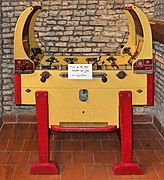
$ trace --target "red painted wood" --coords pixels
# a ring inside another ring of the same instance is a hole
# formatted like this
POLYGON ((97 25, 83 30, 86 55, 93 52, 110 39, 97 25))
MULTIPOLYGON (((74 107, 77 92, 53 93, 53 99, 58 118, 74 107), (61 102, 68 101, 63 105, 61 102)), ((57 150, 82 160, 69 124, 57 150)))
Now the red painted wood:
POLYGON ((147 105, 154 105, 154 74, 147 74, 147 105))
POLYGON ((115 164, 114 169, 114 173, 117 174, 142 174, 142 171, 138 164, 134 163, 133 162, 132 140, 132 92, 130 91, 120 91, 119 94, 119 104, 120 122, 120 126, 121 142, 122 160, 120 163, 115 164))
POLYGON ((120 124, 121 138, 122 156, 122 162, 125 163, 131 163, 132 161, 132 92, 130 91, 121 91, 119 94, 119 102, 120 120, 120 124))
POLYGON ((112 125, 103 127, 64 127, 56 125, 52 125, 51 128, 52 130, 60 132, 111 132, 117 129, 117 126, 116 125, 112 125))
POLYGON ((39 162, 42 163, 47 163, 48 161, 48 155, 49 157, 48 148, 48 95, 47 91, 38 91, 35 93, 36 99, 36 117, 37 121, 38 135, 38 139, 39 157, 39 162))
POLYGON ((31 169, 30 174, 58 174, 58 170, 56 166, 56 163, 52 162, 44 163, 38 163, 40 162, 37 163, 33 165, 32 165, 31 169))
POLYGON ((36 97, 36 117, 37 121, 38 137, 38 148, 39 158, 39 162, 33 165, 31 169, 31 174, 58 174, 58 170, 55 163, 53 163, 49 162, 49 152, 48 133, 48 124, 49 120, 48 115, 48 92, 46 91, 36 91, 35 95, 36 97))
POLYGON ((19 74, 14 74, 14 95, 15 103, 16 105, 20 105, 21 103, 21 75, 19 74))
POLYGON ((120 175, 127 175, 134 174, 141 175, 143 174, 142 170, 138 164, 136 163, 123 163, 122 162, 115 164, 115 165, 113 170, 115 174, 120 175))

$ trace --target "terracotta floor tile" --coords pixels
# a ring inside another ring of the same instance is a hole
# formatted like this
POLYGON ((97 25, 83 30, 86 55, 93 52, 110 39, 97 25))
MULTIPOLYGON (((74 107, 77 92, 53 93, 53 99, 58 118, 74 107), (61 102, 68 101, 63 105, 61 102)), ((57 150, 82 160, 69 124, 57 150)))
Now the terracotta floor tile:
POLYGON ((55 140, 71 140, 72 136, 72 133, 63 133, 52 131, 51 130, 51 134, 53 134, 55 140))
POLYGON ((37 124, 33 123, 35 124, 29 124, 29 130, 33 131, 37 131, 37 124))
POLYGON ((155 125, 153 124, 149 124, 147 125, 151 128, 149 129, 156 129, 155 125))
POLYGON ((137 140, 141 140, 148 139, 147 135, 146 134, 143 129, 134 129, 133 132, 133 139, 137 140))
POLYGON ((140 163, 142 164, 143 163, 159 163, 160 161, 160 160, 155 152, 156 151, 150 151, 146 150, 148 151, 136 151, 136 154, 138 158, 140 163))
POLYGON ((25 165, 20 165, 22 166, 17 166, 15 170, 15 172, 13 176, 12 180, 37 180, 37 176, 35 175, 30 175, 30 170, 31 166, 25 165))
POLYGON ((60 176, 62 175, 58 174, 60 175, 37 175, 37 180, 60 180, 60 176))
POLYGON ((109 138, 112 139, 118 139, 119 141, 120 138, 118 133, 119 133, 117 129, 116 131, 109 133, 109 138))
POLYGON ((83 132, 85 133, 79 133, 81 132, 78 133, 74 132, 76 133, 72 133, 72 139, 75 140, 90 140, 91 138, 91 134, 93 133, 87 133, 83 132))
POLYGON ((6 149, 8 150, 6 151, 21 151, 22 149, 22 148, 24 141, 20 140, 22 141, 12 140, 10 140, 8 144, 6 149))
POLYGON ((89 140, 83 140, 82 143, 82 149, 85 151, 101 151, 102 149, 102 148, 101 144, 99 140, 93 140, 87 141, 89 140))
POLYGON ((0 179, 3 180, 11 180, 13 174, 15 169, 15 166, 11 166, 5 165, 7 166, 0 166, 0 179))
POLYGON ((164 140, 160 135, 153 125, 150 124, 134 125, 133 138, 133 160, 140 163, 144 171, 144 175, 131 175, 117 176, 113 174, 112 169, 115 162, 121 161, 121 146, 119 137, 116 131, 112 133, 56 133, 55 131, 51 131, 50 149, 50 160, 56 161, 60 169, 60 175, 36 175, 30 176, 30 170, 31 164, 38 161, 37 133, 37 128, 36 124, 19 124, 13 125, 9 124, 5 124, 0 132, 0 165, 1 163, 0 172, 0 180, 10 180, 14 172, 13 180, 28 180, 33 179, 40 180, 44 179, 67 180, 103 180, 125 179, 136 179, 154 180, 158 179, 162 180, 164 169, 164 140))
POLYGON ((15 124, 13 129, 17 131, 21 131, 28 130, 29 126, 29 124, 25 124, 17 123, 19 124, 15 124))
POLYGON ((1 132, 0 130, 0 140, 3 134, 2 130, 1 132))
POLYGON ((88 180, 109 180, 108 172, 107 167, 106 165, 85 165, 85 179, 88 180))
POLYGON ((141 140, 141 143, 145 151, 146 150, 162 150, 163 148, 159 141, 157 140, 141 140))
POLYGON ((65 151, 81 151, 82 150, 81 141, 63 141, 63 143, 62 150, 65 151))
POLYGON ((5 164, 7 161, 10 155, 10 152, 4 151, 0 151, 0 164, 5 164))
POLYGON ((64 164, 68 163, 71 164, 72 162, 73 157, 72 156, 72 152, 58 152, 54 151, 56 152, 51 152, 51 161, 54 161, 58 164, 64 164))
POLYGON ((145 164, 141 166, 141 167, 143 171, 143 175, 134 175, 135 179, 135 180, 139 179, 152 180, 158 180, 158 176, 155 170, 151 164, 145 164))
POLYGON ((104 139, 108 140, 109 138, 109 133, 92 133, 90 134, 91 136, 92 141, 94 139, 98 140, 103 139, 104 139))
POLYGON ((155 170, 158 175, 158 176, 161 180, 164 179, 164 164, 163 163, 161 164, 153 164, 153 166, 155 170))
POLYGON ((5 180, 6 178, 6 171, 4 167, 0 166, 0 179, 5 180))
POLYGON ((157 130, 155 129, 145 129, 144 131, 148 138, 148 139, 152 139, 151 140, 159 138, 160 140, 161 136, 157 130))
POLYGON ((17 152, 11 152, 11 153, 7 162, 7 164, 27 164, 30 153, 28 152, 23 152, 19 151, 17 152))
POLYGON ((24 145, 23 143, 22 151, 38 151, 38 142, 36 141, 25 141, 24 145))
POLYGON ((31 152, 29 157, 28 164, 32 164, 38 162, 39 156, 38 152, 32 151, 34 152, 31 152))
POLYGON ((92 164, 93 162, 93 153, 91 152, 86 152, 80 151, 82 152, 73 152, 73 163, 86 164, 92 164))
POLYGON ((12 131, 14 127, 14 124, 3 124, 1 131, 3 132, 4 131, 12 131))
POLYGON ((133 140, 133 150, 143 150, 143 146, 142 145, 141 140, 133 140))
MULTIPOLYGON (((35 138, 30 140, 36 140, 34 141, 38 140, 38 136, 37 132, 36 132, 34 137, 35 138)), ((27 138, 27 140, 28 140, 28 139, 27 138)))
POLYGON ((6 150, 7 144, 8 144, 8 140, 0 140, 0 151, 6 150))
POLYGON ((49 147, 50 151, 57 151, 61 150, 61 149, 63 142, 58 140, 50 140, 49 143, 49 147))
POLYGON ((84 166, 82 165, 76 165, 78 164, 74 165, 75 164, 71 165, 62 165, 61 174, 61 180, 84 180, 84 166))
POLYGON ((17 135, 18 135, 18 131, 12 131, 14 130, 10 131, 4 131, 1 137, 1 139, 16 139, 17 135))
POLYGON ((163 164, 164 162, 164 150, 160 150, 162 151, 155 151, 158 157, 163 164))
POLYGON ((116 162, 116 160, 115 153, 111 151, 110 152, 108 151, 104 152, 106 151, 96 151, 98 152, 94 152, 94 160, 96 164, 112 164, 116 162))
POLYGON ((34 140, 34 138, 36 135, 36 131, 32 130, 25 130, 23 131, 19 131, 18 133, 17 140, 34 140))
MULTIPOLYGON (((51 130, 49 132, 49 140, 52 141, 55 139, 56 140, 54 136, 54 132, 53 134, 51 130)), ((38 140, 38 133, 35 138, 37 137, 38 140)))
POLYGON ((119 140, 102 140, 102 146, 104 150, 118 150, 119 151, 121 147, 120 142, 119 140))
POLYGON ((107 165, 109 175, 109 179, 112 180, 121 180, 119 179, 124 180, 133 180, 134 179, 134 175, 115 175, 113 171, 113 165, 107 165))
POLYGON ((160 139, 158 139, 163 148, 164 148, 164 138, 160 139))

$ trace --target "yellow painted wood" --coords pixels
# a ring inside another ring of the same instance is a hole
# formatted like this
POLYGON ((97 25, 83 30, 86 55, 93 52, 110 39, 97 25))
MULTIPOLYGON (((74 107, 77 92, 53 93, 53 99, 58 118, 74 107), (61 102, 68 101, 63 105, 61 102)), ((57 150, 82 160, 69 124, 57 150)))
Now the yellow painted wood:
POLYGON ((39 90, 47 90, 49 97, 49 121, 50 125, 57 124, 57 125, 61 122, 108 122, 109 125, 119 125, 118 102, 118 92, 121 90, 131 90, 133 94, 133 105, 147 105, 147 93, 146 89, 147 85, 146 75, 133 74, 131 71, 126 71, 127 75, 123 80, 118 79, 116 75, 117 71, 115 70, 106 72, 108 79, 107 83, 102 83, 101 78, 95 78, 92 80, 70 80, 66 78, 62 78, 58 75, 62 72, 60 71, 55 71, 51 70, 52 75, 50 77, 45 83, 40 83, 40 70, 34 72, 34 74, 22 75, 22 104, 35 104, 35 92, 39 90), (79 99, 79 90, 84 88, 88 90, 88 101, 82 103, 79 99), (143 91, 141 94, 136 91, 141 88, 143 91), (31 90, 31 92, 26 92, 27 88, 31 90))
MULTIPOLYGON (((44 84, 40 80, 41 76, 40 75, 43 71, 40 66, 50 65, 45 61, 51 56, 44 56, 44 52, 39 58, 40 62, 39 61, 33 74, 21 74, 21 82, 22 104, 30 104, 35 105, 35 91, 44 90, 48 91, 49 113, 49 125, 59 125, 63 122, 77 123, 92 123, 97 122, 104 123, 108 123, 108 125, 117 125, 119 128, 119 110, 118 95, 119 91, 128 90, 132 91, 132 105, 147 105, 147 74, 133 74, 133 63, 132 66, 128 63, 131 55, 123 54, 121 49, 119 56, 114 56, 116 59, 116 63, 119 67, 119 70, 114 70, 110 63, 106 59, 110 56, 102 56, 100 61, 97 63, 101 64, 104 60, 104 65, 102 70, 96 70, 93 65, 93 71, 96 72, 106 73, 108 80, 106 83, 102 83, 101 78, 94 78, 91 80, 71 80, 67 78, 62 78, 60 74, 68 71, 59 69, 60 65, 66 67, 67 63, 63 59, 67 57, 78 58, 77 64, 85 64, 87 63, 85 59, 89 57, 94 57, 99 58, 99 56, 55 56, 59 62, 52 65, 58 69, 47 70, 51 75, 44 84), (82 89, 88 89, 88 100, 82 103, 79 99, 79 91, 82 89), (128 75, 123 79, 119 79, 116 74, 122 70, 128 75), (140 94, 138 90, 143 90, 140 94), (32 90, 29 92, 26 90, 32 90)), ((131 54, 133 55, 137 49, 138 55, 134 58, 132 63, 140 59, 152 59, 152 39, 150 26, 146 16, 138 7, 132 6, 132 10, 126 9, 123 10, 128 20, 129 26, 129 33, 128 40, 124 47, 131 47, 131 54), (137 34, 135 25, 136 17, 138 18, 143 32, 143 37, 141 34, 137 34)), ((35 9, 32 7, 28 7, 22 14, 18 20, 15 30, 14 43, 14 59, 30 59, 31 54, 30 49, 39 47, 38 46, 35 39, 34 30, 34 25, 37 17, 41 10, 39 9, 33 14, 27 27, 29 30, 26 35, 22 36, 25 24, 30 14, 35 9)))
POLYGON ((14 59, 29 59, 29 57, 28 57, 24 48, 23 42, 24 43, 28 43, 29 39, 27 35, 26 37, 24 36, 23 38, 23 31, 26 21, 29 16, 29 14, 33 11, 33 7, 28 7, 20 16, 16 24, 14 38, 14 59))
POLYGON ((133 9, 137 15, 141 23, 143 30, 143 46, 139 54, 138 59, 152 59, 153 55, 152 57, 152 34, 150 24, 146 16, 143 11, 136 6, 133 6, 133 9))
POLYGON ((98 70, 93 72, 97 72, 106 73, 108 79, 107 83, 103 83, 100 78, 94 78, 91 80, 71 80, 67 78, 63 78, 59 76, 62 72, 66 72, 68 71, 48 70, 51 75, 44 84, 40 80, 41 76, 39 75, 44 71, 38 70, 37 70, 32 74, 25 74, 21 75, 22 79, 21 84, 22 82, 22 87, 26 87, 26 88, 30 87, 39 88, 43 88, 47 89, 54 88, 63 88, 67 89, 72 88, 96 88, 105 89, 107 88, 112 89, 139 88, 143 87, 146 88, 147 86, 147 75, 145 74, 135 74, 130 70, 124 70, 124 71, 127 75, 124 79, 120 79, 116 76, 119 71, 120 70, 107 70, 109 71, 103 70, 98 70))

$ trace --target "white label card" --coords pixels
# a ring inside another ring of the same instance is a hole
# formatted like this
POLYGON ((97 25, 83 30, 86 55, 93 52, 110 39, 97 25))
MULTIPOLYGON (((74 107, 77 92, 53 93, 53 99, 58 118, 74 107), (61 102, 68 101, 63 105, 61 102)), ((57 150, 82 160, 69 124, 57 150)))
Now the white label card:
POLYGON ((68 64, 68 79, 90 79, 94 78, 92 76, 92 64, 68 64))

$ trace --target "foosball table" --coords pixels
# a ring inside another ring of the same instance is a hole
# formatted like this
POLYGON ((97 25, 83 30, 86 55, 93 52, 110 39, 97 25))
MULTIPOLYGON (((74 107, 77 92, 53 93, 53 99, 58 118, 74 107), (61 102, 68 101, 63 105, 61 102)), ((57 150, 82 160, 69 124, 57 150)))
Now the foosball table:
POLYGON ((41 6, 29 7, 20 15, 15 28, 14 43, 14 55, 15 73, 14 75, 15 105, 36 105, 36 114, 38 133, 38 145, 39 161, 31 167, 31 174, 58 174, 58 170, 55 162, 49 162, 48 128, 58 132, 111 132, 117 129, 120 129, 122 160, 113 166, 113 170, 115 174, 143 174, 140 166, 132 160, 133 153, 132 152, 132 105, 153 105, 154 100, 153 83, 154 76, 153 71, 152 48, 152 37, 151 30, 148 19, 143 12, 137 6, 130 5, 120 7, 128 19, 129 27, 128 39, 126 43, 120 47, 120 54, 112 56, 108 54, 104 55, 90 55, 86 56, 82 55, 76 56, 74 54, 59 56, 47 56, 44 51, 40 48, 35 38, 34 27, 38 15, 42 10, 41 6))

